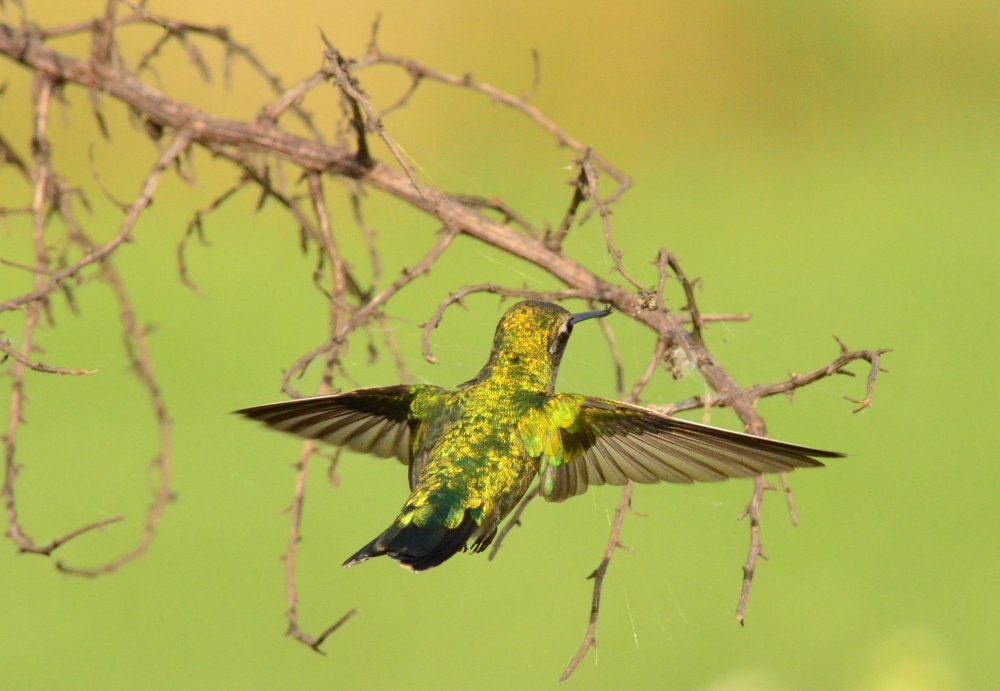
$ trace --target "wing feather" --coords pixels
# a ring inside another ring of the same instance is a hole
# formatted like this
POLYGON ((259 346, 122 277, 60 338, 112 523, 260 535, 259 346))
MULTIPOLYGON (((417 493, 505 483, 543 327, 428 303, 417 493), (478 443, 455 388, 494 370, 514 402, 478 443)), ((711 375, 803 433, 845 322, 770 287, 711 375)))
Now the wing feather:
POLYGON ((236 412, 278 430, 385 458, 394 457, 404 463, 410 463, 410 442, 415 420, 411 419, 410 411, 418 387, 399 385, 361 389, 334 395, 291 400, 243 409, 236 412))
POLYGON ((660 481, 682 483, 717 481, 737 477, 752 477, 766 473, 785 472, 801 467, 818 467, 824 465, 816 458, 838 458, 844 454, 791 444, 673 418, 635 405, 583 396, 579 418, 561 432, 564 449, 563 463, 546 466, 543 487, 549 488, 545 495, 549 501, 559 501, 584 492, 588 486, 604 484, 623 485, 628 481, 651 483, 660 481))

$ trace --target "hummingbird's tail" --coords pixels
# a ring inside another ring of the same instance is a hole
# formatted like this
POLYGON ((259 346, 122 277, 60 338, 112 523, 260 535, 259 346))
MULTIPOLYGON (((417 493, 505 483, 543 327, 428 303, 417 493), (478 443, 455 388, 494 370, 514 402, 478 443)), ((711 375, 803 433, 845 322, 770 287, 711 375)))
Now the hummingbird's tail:
POLYGON ((467 542, 479 526, 467 510, 461 523, 453 528, 447 528, 443 524, 419 526, 411 522, 403 527, 395 523, 372 541, 345 561, 343 566, 348 567, 359 563, 376 556, 387 555, 414 571, 422 571, 441 564, 458 552, 464 550, 467 542))

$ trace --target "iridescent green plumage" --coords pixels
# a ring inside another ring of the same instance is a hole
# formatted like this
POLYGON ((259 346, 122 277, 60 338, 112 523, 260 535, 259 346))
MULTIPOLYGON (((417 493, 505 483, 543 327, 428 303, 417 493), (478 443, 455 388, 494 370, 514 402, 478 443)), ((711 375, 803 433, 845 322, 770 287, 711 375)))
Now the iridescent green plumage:
POLYGON ((452 391, 429 385, 380 387, 249 408, 238 412, 281 430, 384 457, 394 456, 409 466, 410 495, 393 525, 345 562, 346 567, 385 553, 415 571, 436 566, 471 543, 472 551, 484 550, 494 538, 500 523, 521 499, 536 476, 540 476, 540 493, 550 501, 560 501, 597 484, 711 481, 822 465, 812 457, 836 457, 842 454, 788 444, 674 419, 637 406, 588 396, 553 393, 559 365, 574 323, 608 314, 604 311, 574 315, 555 304, 528 300, 511 307, 499 322, 488 362, 476 377, 452 391))

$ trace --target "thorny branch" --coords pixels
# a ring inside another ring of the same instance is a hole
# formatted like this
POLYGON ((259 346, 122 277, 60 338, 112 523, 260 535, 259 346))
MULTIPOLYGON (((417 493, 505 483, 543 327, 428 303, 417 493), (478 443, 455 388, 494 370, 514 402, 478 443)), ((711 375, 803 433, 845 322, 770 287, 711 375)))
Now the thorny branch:
MULTIPOLYGON (((14 348, 9 340, 0 340, 0 351, 30 369, 40 372, 67 375, 88 375, 95 374, 97 370, 63 368, 57 367, 49 366, 37 361, 33 361, 19 352, 14 348)), ((1 358, 0 361, 2 363, 5 358, 1 358)))
MULTIPOLYGON (((331 348, 327 351, 318 393, 322 395, 331 392, 335 369, 338 365, 339 351, 344 342, 335 340, 341 332, 347 309, 344 299, 347 288, 346 267, 334 236, 324 194, 321 176, 312 172, 308 177, 309 192, 314 214, 319 225, 323 256, 328 260, 330 268, 330 291, 326 294, 329 299, 331 348)), ((287 634, 318 652, 324 641, 357 613, 357 608, 351 609, 316 637, 301 629, 298 622, 298 597, 295 574, 297 547, 301 540, 301 530, 305 492, 309 463, 315 451, 315 444, 308 440, 303 443, 297 470, 295 488, 291 512, 292 516, 288 544, 284 558, 285 568, 287 634)), ((324 290, 319 284, 322 278, 318 271, 314 279, 319 289, 324 290)))
POLYGON ((620 535, 626 510, 630 507, 633 485, 630 480, 622 489, 619 504, 615 512, 609 537, 603 557, 596 570, 588 577, 594 580, 592 599, 587 630, 580 647, 560 677, 559 682, 566 682, 582 661, 591 647, 597 647, 596 632, 603 582, 613 556, 617 549, 623 547, 620 541, 620 535))
MULTIPOLYGON (((48 554, 70 540, 120 520, 120 516, 81 527, 42 546, 30 539, 19 522, 14 488, 20 466, 15 461, 16 438, 25 415, 25 385, 31 375, 90 373, 86 370, 50 367, 36 361, 40 323, 52 324, 52 303, 60 297, 75 310, 74 292, 98 281, 108 285, 118 300, 123 343, 133 371, 148 394, 161 445, 154 462, 160 481, 138 545, 114 561, 91 569, 57 565, 67 573, 94 576, 113 571, 149 548, 171 493, 170 422, 154 375, 147 331, 136 318, 127 288, 135 278, 122 275, 111 261, 132 238, 161 178, 172 169, 185 182, 195 149, 233 165, 239 179, 193 214, 176 252, 179 280, 196 290, 184 258, 189 241, 205 239, 205 220, 244 189, 257 191, 257 210, 272 200, 287 214, 304 252, 316 254, 313 283, 328 302, 328 337, 287 369, 281 387, 290 395, 300 395, 291 385, 317 357, 324 362, 317 392, 325 394, 352 380, 343 356, 357 334, 374 358, 384 346, 405 382, 409 378, 405 356, 388 327, 394 297, 430 271, 459 235, 499 250, 548 274, 551 287, 536 290, 494 282, 454 287, 425 322, 421 342, 423 357, 434 363, 429 339, 449 308, 475 293, 607 304, 651 330, 656 340, 646 366, 629 387, 611 323, 602 321, 619 397, 637 402, 650 381, 663 369, 677 378, 696 370, 707 383, 707 394, 665 406, 650 406, 666 412, 730 406, 749 433, 767 433, 756 407, 760 398, 794 391, 836 374, 853 374, 847 367, 861 359, 870 364, 865 393, 855 412, 870 407, 883 350, 849 350, 839 339, 840 353, 831 363, 785 381, 742 387, 712 355, 702 337, 707 323, 746 320, 749 314, 702 315, 694 298, 700 280, 688 280, 677 257, 662 248, 655 259, 656 275, 648 280, 627 267, 615 239, 611 213, 632 181, 584 142, 578 141, 528 101, 539 84, 539 57, 533 53, 533 80, 526 96, 515 96, 468 74, 454 75, 380 49, 376 23, 364 54, 346 57, 323 37, 321 66, 289 89, 250 49, 234 41, 227 28, 171 19, 149 12, 143 3, 108 0, 103 13, 92 21, 38 28, 24 16, 20 22, 0 23, 0 55, 33 73, 34 128, 24 156, 16 151, 17 143, 0 131, 0 166, 12 166, 27 187, 23 203, 1 202, 0 219, 29 218, 34 255, 30 261, 0 257, 1 265, 31 273, 34 287, 0 302, 0 315, 23 320, 0 345, 10 383, 10 413, 3 441, 5 470, 3 492, 9 536, 20 551, 48 554), (409 103, 426 81, 478 94, 515 111, 573 153, 576 172, 567 210, 555 225, 537 221, 495 196, 441 190, 421 179, 391 137, 386 117, 409 103), (76 217, 75 204, 88 208, 86 198, 51 167, 47 126, 51 98, 74 86, 87 92, 102 135, 110 137, 101 99, 123 107, 161 151, 133 202, 121 206, 122 220, 114 237, 102 243, 94 242, 76 217), (183 48, 194 70, 207 82, 212 76, 204 47, 221 49, 225 84, 235 59, 245 62, 274 95, 252 122, 223 118, 172 98, 142 79, 156 70, 165 46, 175 42, 183 48), (430 217, 439 236, 427 240, 425 255, 385 284, 377 233, 364 220, 363 198, 371 193, 391 196, 430 217), (335 230, 323 183, 334 178, 343 183, 357 237, 367 249, 372 271, 368 284, 358 278, 341 251, 344 230, 335 230), (612 277, 595 273, 564 252, 566 237, 595 213, 599 216, 605 245, 614 267, 612 277), (305 103, 323 86, 338 90, 346 106, 338 133, 353 132, 353 146, 342 137, 327 143, 305 103), (379 110, 358 76, 376 65, 401 70, 410 82, 404 93, 379 110), (126 55, 118 38, 133 27, 153 27, 159 34, 140 55, 126 55), (78 57, 51 47, 52 39, 89 33, 90 50, 78 57), (665 307, 672 275, 687 303, 676 313, 665 307), (373 133, 392 155, 388 163, 376 159, 368 136, 373 133), (280 124, 290 112, 306 135, 297 135, 280 124), (614 181, 611 192, 602 191, 601 179, 614 181)), ((302 534, 305 485, 314 446, 306 442, 298 459, 287 548, 284 557, 288 633, 315 650, 358 611, 353 608, 317 636, 299 628, 295 553, 302 534)), ((631 496, 631 484, 623 489, 605 553, 593 577, 592 607, 583 643, 562 676, 568 678, 597 641, 596 630, 602 585, 622 531, 631 496)), ((750 545, 736 619, 742 621, 755 565, 764 554, 760 533, 760 506, 769 483, 758 477, 744 515, 750 516, 750 545)), ((492 557, 537 492, 530 491, 496 539, 492 557)), ((795 516, 789 485, 781 478, 793 521, 795 516)))
POLYGON ((122 340, 131 369, 147 392, 159 433, 159 451, 150 464, 158 475, 159 484, 152 502, 148 508, 143 533, 135 546, 117 558, 97 567, 72 567, 61 561, 56 563, 57 568, 64 573, 92 577, 114 572, 146 552, 154 539, 162 516, 167 504, 175 498, 170 483, 172 469, 171 436, 171 423, 153 371, 147 328, 139 324, 123 279, 110 261, 104 261, 98 278, 109 284, 118 302, 122 327, 122 340))
POLYGON ((508 533, 515 527, 521 525, 520 518, 530 502, 534 499, 539 496, 538 487, 534 486, 527 491, 496 536, 493 544, 488 555, 488 560, 492 561, 495 557, 508 533))
POLYGON ((110 284, 120 304, 124 346, 133 370, 150 395, 153 411, 160 429, 160 452, 153 462, 160 475, 161 485, 149 510, 145 528, 136 546, 119 557, 101 566, 84 568, 70 566, 61 561, 55 564, 60 571, 77 575, 93 576, 114 571, 146 551, 153 538, 165 505, 172 497, 170 486, 170 424, 153 372, 145 331, 139 326, 123 284, 109 257, 126 240, 143 211, 151 202, 164 171, 182 155, 190 140, 187 130, 180 131, 154 164, 134 202, 124 209, 124 218, 117 234, 106 245, 98 245, 88 238, 76 222, 69 200, 72 196, 51 169, 47 123, 53 85, 51 78, 39 76, 35 83, 35 128, 32 140, 35 162, 34 174, 35 186, 32 202, 36 269, 34 290, 0 307, 0 313, 26 304, 26 316, 20 354, 5 345, 4 351, 13 354, 15 363, 9 370, 12 380, 11 409, 7 431, 4 436, 5 458, 5 478, 3 493, 9 527, 8 534, 21 551, 48 555, 71 539, 121 520, 120 516, 100 521, 76 530, 43 546, 37 545, 26 533, 18 520, 15 487, 20 466, 15 461, 15 441, 24 408, 25 369, 46 373, 90 373, 85 370, 66 370, 38 365, 29 360, 36 328, 43 311, 49 312, 52 293, 66 288, 64 282, 90 265, 99 267, 97 276, 110 284), (71 241, 83 249, 84 257, 68 267, 54 272, 46 237, 46 229, 51 215, 60 215, 69 229, 71 241))

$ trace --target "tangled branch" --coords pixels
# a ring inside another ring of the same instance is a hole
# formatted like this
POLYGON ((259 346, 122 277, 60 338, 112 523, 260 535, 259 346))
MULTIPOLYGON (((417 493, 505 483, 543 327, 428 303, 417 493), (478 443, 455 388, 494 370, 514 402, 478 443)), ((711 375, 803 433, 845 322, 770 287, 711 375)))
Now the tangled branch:
MULTIPOLYGON (((90 370, 50 367, 37 362, 37 328, 58 298, 73 306, 73 291, 97 281, 110 286, 119 304, 124 346, 134 373, 146 391, 159 432, 159 451, 153 463, 160 480, 138 545, 102 567, 82 568, 56 564, 65 573, 95 577, 118 569, 149 548, 171 494, 170 422, 155 378, 146 333, 135 315, 127 288, 133 279, 121 275, 112 261, 120 248, 132 238, 164 175, 171 171, 183 179, 198 150, 233 165, 239 180, 193 214, 176 249, 179 280, 196 291, 185 257, 191 239, 205 240, 205 220, 244 189, 258 194, 257 209, 274 200, 298 230, 303 251, 317 254, 312 283, 328 303, 326 338, 288 367, 280 386, 291 396, 301 395, 292 385, 317 358, 324 363, 317 393, 327 393, 352 380, 343 356, 352 341, 364 338, 373 357, 388 351, 404 381, 408 380, 406 359, 387 326, 395 296, 417 284, 461 236, 496 249, 547 274, 553 288, 540 291, 494 282, 454 287, 423 325, 422 356, 434 363, 429 339, 449 308, 475 293, 606 304, 652 331, 656 341, 644 369, 629 386, 611 325, 602 322, 620 397, 638 403, 650 381, 662 370, 678 378, 696 370, 711 391, 670 405, 650 406, 668 413, 725 406, 733 410, 749 433, 764 435, 767 427, 756 410, 759 399, 796 390, 837 374, 852 374, 847 368, 860 359, 870 364, 865 393, 855 412, 870 407, 883 350, 850 350, 841 342, 838 358, 804 375, 792 375, 787 381, 742 387, 712 355, 702 336, 707 325, 721 321, 746 321, 748 314, 703 315, 695 302, 699 281, 686 278, 679 259, 663 248, 655 258, 656 276, 645 277, 629 265, 615 243, 612 212, 632 182, 591 147, 577 140, 528 101, 538 83, 538 57, 529 94, 517 97, 468 74, 452 75, 378 47, 377 22, 365 53, 346 57, 324 37, 321 67, 288 89, 249 48, 234 41, 227 29, 161 17, 139 5, 108 0, 104 13, 92 21, 40 29, 27 20, 0 26, 0 55, 34 74, 34 131, 24 156, 0 130, 0 163, 18 170, 31 201, 0 207, 0 217, 28 215, 32 218, 33 264, 0 257, 0 263, 33 274, 33 289, 0 302, 0 315, 21 317, 20 342, 0 341, 10 380, 10 415, 4 437, 4 496, 9 536, 20 551, 49 554, 67 542, 121 520, 121 516, 92 523, 40 546, 22 528, 17 513, 15 443, 23 417, 27 374, 88 374, 90 370), (574 175, 566 211, 556 224, 539 223, 498 197, 445 191, 421 179, 394 142, 387 122, 428 80, 479 95, 516 112, 571 152, 574 175), (102 244, 92 241, 76 217, 75 207, 86 199, 53 169, 48 154, 47 113, 54 92, 72 87, 86 91, 103 134, 109 135, 101 97, 133 113, 145 134, 158 146, 170 135, 132 201, 121 206, 122 219, 115 236, 102 244), (275 95, 251 122, 217 116, 154 89, 142 77, 155 71, 165 44, 181 44, 196 72, 207 81, 212 77, 204 45, 222 50, 225 82, 235 59, 247 63, 275 95), (396 198, 430 218, 423 257, 387 283, 384 279, 376 231, 364 221, 362 191, 396 198), (341 180, 351 208, 355 235, 367 248, 372 271, 368 285, 357 277, 341 252, 345 232, 330 214, 325 181, 341 180), (599 218, 614 275, 598 274, 565 252, 567 236, 596 213, 599 218), (329 143, 315 125, 307 101, 326 86, 336 89, 345 107, 337 141, 329 143), (399 70, 410 79, 405 93, 380 110, 363 86, 361 76, 376 65, 399 70), (160 33, 145 50, 130 60, 118 43, 119 34, 134 27, 151 27, 160 33), (81 33, 91 36, 91 51, 79 57, 51 47, 51 40, 81 33), (668 310, 665 293, 675 281, 687 304, 679 311, 668 310), (375 159, 368 135, 376 136, 392 155, 388 162, 375 159), (299 136, 281 125, 289 113, 307 133, 299 136), (614 181, 611 192, 601 191, 601 177, 614 181), (65 237, 56 238, 55 218, 61 219, 65 237)), ((299 455, 291 506, 291 525, 284 560, 288 633, 315 651, 358 611, 354 607, 317 636, 299 628, 295 557, 302 534, 306 478, 317 449, 306 442, 299 455)), ((583 642, 562 676, 565 682, 595 644, 601 589, 620 539, 631 497, 631 484, 623 489, 605 552, 595 572, 590 613, 583 642)), ((742 622, 756 562, 764 555, 760 532, 760 508, 767 482, 758 477, 745 513, 750 519, 750 546, 736 618, 742 622)), ((492 559, 536 493, 527 494, 495 542, 492 559)), ((781 479, 794 522, 794 507, 788 481, 781 479)))

